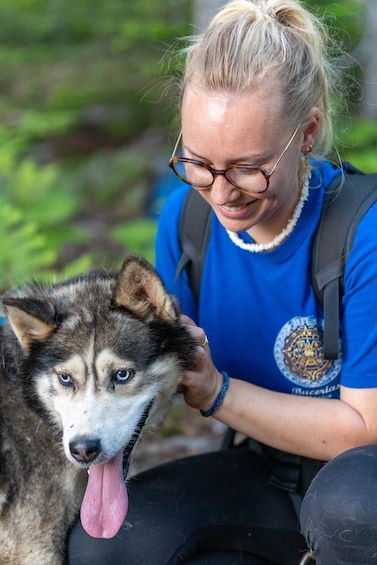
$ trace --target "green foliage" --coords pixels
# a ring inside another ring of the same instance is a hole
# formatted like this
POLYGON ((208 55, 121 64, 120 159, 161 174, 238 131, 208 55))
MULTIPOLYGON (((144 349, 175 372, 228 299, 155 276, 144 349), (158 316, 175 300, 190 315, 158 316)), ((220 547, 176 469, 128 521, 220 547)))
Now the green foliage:
POLYGON ((145 37, 149 40, 158 39, 169 39, 173 33, 181 31, 183 15, 187 10, 188 2, 183 0, 139 0, 135 2, 127 2, 116 0, 79 0, 48 0, 12 0, 12 2, 2 2, 0 9, 2 23, 0 41, 12 45, 59 44, 67 45, 86 43, 111 38, 123 37, 126 49, 142 44, 145 37))
POLYGON ((148 155, 151 151, 146 148, 139 152, 129 148, 121 149, 114 151, 99 151, 78 162, 69 173, 67 168, 65 177, 70 186, 71 193, 80 194, 81 199, 97 203, 97 205, 112 207, 117 202, 118 206, 122 205, 125 216, 130 215, 132 204, 132 193, 138 193, 134 198, 140 197, 141 201, 136 204, 134 212, 138 213, 144 204, 146 191, 140 186, 148 171, 149 160, 148 155), (120 187, 125 189, 120 192, 120 187))
POLYGON ((144 257, 153 264, 154 262, 154 242, 156 231, 156 220, 142 219, 117 226, 112 229, 112 235, 114 239, 123 245, 128 253, 138 253, 144 257))
POLYGON ((2 242, 0 249, 0 289, 36 277, 76 273, 80 269, 86 269, 93 260, 103 262, 99 254, 110 252, 115 245, 125 246, 128 252, 143 252, 152 259, 154 229, 143 221, 138 225, 137 220, 143 213, 149 196, 150 166, 152 159, 152 144, 137 151, 129 149, 129 143, 149 127, 165 127, 168 119, 168 102, 157 104, 162 91, 157 85, 161 71, 160 61, 166 48, 176 37, 187 34, 189 0, 139 0, 135 2, 120 0, 13 0, 0 3, 0 120, 5 125, 0 131, 0 230, 2 242), (112 225, 122 222, 132 222, 114 231, 114 246, 110 230, 97 233, 97 225, 112 225))
MULTIPOLYGON (((22 284, 34 278, 47 281, 63 276, 63 273, 58 273, 52 268, 57 259, 58 245, 50 240, 46 233, 39 229, 37 222, 26 219, 21 209, 13 206, 1 195, 0 202, 0 238, 2 243, 0 249, 0 289, 4 290, 9 287, 22 284)), ((91 258, 86 255, 71 263, 64 271, 64 276, 71 276, 88 269, 91 265, 91 258)))
POLYGON ((176 37, 187 34, 189 6, 189 0, 140 0, 131 3, 120 0, 48 0, 13 0, 0 3, 0 71, 0 90, 9 94, 7 104, 29 108, 30 101, 35 109, 67 111, 84 109, 93 104, 115 104, 132 107, 135 113, 134 120, 145 125, 149 116, 158 119, 159 111, 150 104, 144 103, 138 92, 160 76, 160 61, 167 47, 176 37))
POLYGON ((0 236, 2 244, 0 250, 0 288, 4 289, 9 286, 14 284, 18 284, 30 277, 32 273, 36 273, 48 266, 52 265, 56 259, 56 253, 48 244, 47 237, 40 232, 35 222, 31 222, 24 219, 21 211, 13 206, 2 197, 0 200, 0 236))
POLYGON ((376 123, 372 120, 368 120, 360 118, 354 118, 352 126, 344 134, 342 138, 344 158, 351 162, 365 172, 377 172, 377 130, 376 123))
POLYGON ((0 247, 0 288, 4 288, 12 284, 17 284, 53 267, 57 261, 59 251, 68 236, 83 240, 85 235, 82 231, 69 229, 66 223, 76 211, 78 204, 77 198, 58 188, 62 180, 56 166, 41 167, 29 159, 19 160, 17 155, 18 141, 8 139, 6 131, 1 130, 0 175, 1 182, 0 205, 0 233, 2 243, 0 247))
MULTIPOLYGON (((165 59, 166 50, 179 38, 192 34, 190 11, 192 0, 48 0, 13 0, 0 2, 0 120, 3 125, 0 129, 0 289, 33 278, 48 278, 73 275, 98 262, 120 262, 126 253, 137 252, 153 262, 156 222, 144 218, 154 178, 153 157, 165 153, 166 131, 172 120, 172 103, 163 94, 167 86, 161 61, 169 64, 168 76, 176 75, 175 61, 165 59)), ((363 9, 359 0, 347 0, 331 3, 326 0, 308 0, 308 6, 328 15, 328 23, 341 27, 340 35, 346 52, 358 44, 363 30, 363 9)), ((366 171, 374 169, 376 143, 375 124, 356 120, 346 134, 343 120, 337 126, 344 156, 366 171)))
POLYGON ((77 116, 75 112, 65 110, 48 112, 44 111, 26 110, 22 115, 17 125, 17 136, 23 139, 23 140, 26 145, 31 142, 40 139, 46 139, 46 138, 64 133, 72 127, 74 127, 77 120, 77 116))
POLYGON ((329 0, 311 0, 307 2, 308 8, 317 12, 326 22, 329 28, 332 30, 331 35, 335 37, 336 41, 340 41, 345 51, 349 52, 359 41, 362 35, 363 29, 363 21, 364 15, 363 4, 358 0, 344 0, 341 2, 329 2, 329 0))

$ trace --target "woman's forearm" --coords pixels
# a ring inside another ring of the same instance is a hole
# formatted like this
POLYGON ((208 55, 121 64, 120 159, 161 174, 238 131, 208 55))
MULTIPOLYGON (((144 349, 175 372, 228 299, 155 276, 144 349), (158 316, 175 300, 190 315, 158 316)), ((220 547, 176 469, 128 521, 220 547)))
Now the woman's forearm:
MULTIPOLYGON (((231 379, 228 391, 221 405, 214 415, 219 420, 231 427, 273 447, 296 454, 322 460, 327 460, 344 451, 357 445, 377 442, 377 428, 375 424, 368 426, 368 418, 363 417, 360 408, 363 404, 365 391, 353 391, 355 396, 361 397, 352 405, 343 400, 295 396, 272 391, 235 379, 231 379)), ((371 394, 375 394, 374 388, 371 394)))

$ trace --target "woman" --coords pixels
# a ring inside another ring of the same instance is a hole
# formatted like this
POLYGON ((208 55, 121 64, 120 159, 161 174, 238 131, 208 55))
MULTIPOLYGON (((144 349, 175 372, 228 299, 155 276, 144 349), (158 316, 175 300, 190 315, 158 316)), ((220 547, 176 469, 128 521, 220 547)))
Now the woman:
MULTIPOLYGON (((315 298, 310 277, 311 242, 319 220, 325 189, 340 171, 324 159, 332 144, 330 93, 334 74, 327 57, 326 35, 319 21, 297 0, 241 0, 230 3, 214 18, 207 32, 189 47, 181 94, 181 132, 170 165, 185 184, 171 196, 161 216, 156 247, 157 267, 169 290, 179 298, 184 317, 198 343, 196 365, 184 375, 185 402, 251 438, 248 449, 231 449, 178 461, 142 474, 130 483, 130 513, 117 541, 87 543, 85 554, 91 563, 107 562, 106 557, 120 563, 158 565, 182 563, 270 563, 297 564, 307 548, 304 537, 298 532, 298 514, 303 493, 322 463, 355 446, 377 442, 377 370, 375 313, 377 297, 377 207, 373 205, 360 223, 345 274, 345 291, 341 306, 342 359, 327 361, 321 349, 322 311, 315 298), (198 191, 214 210, 198 306, 195 302, 186 271, 174 280, 181 253, 178 234, 180 212, 190 184, 198 191), (88 558, 89 545, 94 549, 88 558)), ((79 535, 76 530, 71 541, 70 563, 88 563, 78 557, 79 535)), ((349 563, 367 563, 363 547, 358 560, 349 563)), ((335 565, 325 558, 320 563, 335 565)))

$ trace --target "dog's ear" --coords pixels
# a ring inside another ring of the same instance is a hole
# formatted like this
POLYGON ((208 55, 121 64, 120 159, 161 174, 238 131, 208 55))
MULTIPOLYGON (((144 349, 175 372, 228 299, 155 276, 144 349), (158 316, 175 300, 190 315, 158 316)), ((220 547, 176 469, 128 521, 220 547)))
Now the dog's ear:
POLYGON ((3 300, 3 304, 9 321, 17 338, 24 349, 29 349, 32 343, 36 341, 43 341, 55 330, 56 326, 53 322, 53 313, 49 304, 32 298, 14 298, 8 297, 3 300))
POLYGON ((142 319, 147 319, 151 317, 156 317, 168 322, 177 321, 179 317, 178 308, 172 296, 167 292, 162 281, 152 266, 144 259, 137 255, 131 255, 124 263, 117 276, 117 280, 114 301, 116 305, 127 308, 136 316, 142 319))

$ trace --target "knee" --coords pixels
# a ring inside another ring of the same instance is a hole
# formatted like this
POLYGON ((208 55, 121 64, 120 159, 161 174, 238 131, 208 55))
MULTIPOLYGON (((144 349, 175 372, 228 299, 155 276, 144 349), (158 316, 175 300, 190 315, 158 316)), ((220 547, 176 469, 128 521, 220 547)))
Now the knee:
MULTIPOLYGON (((301 510, 300 520, 301 530, 306 539, 309 546, 317 558, 319 553, 328 555, 331 553, 334 560, 335 552, 346 552, 361 545, 376 547, 377 531, 376 527, 377 521, 377 446, 366 446, 353 449, 338 456, 324 466, 314 479, 305 495, 301 510)), ((331 563, 330 558, 318 562, 331 563)), ((352 563, 346 559, 345 563, 352 563)))

